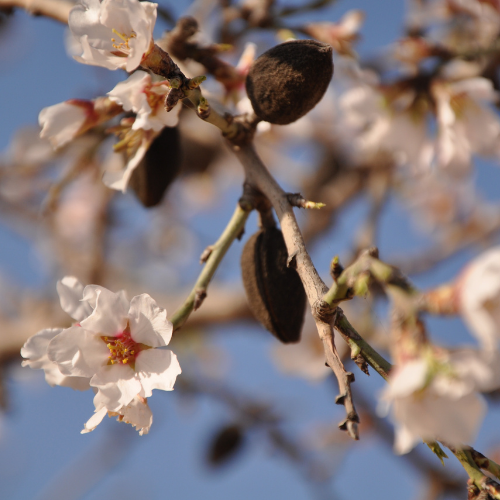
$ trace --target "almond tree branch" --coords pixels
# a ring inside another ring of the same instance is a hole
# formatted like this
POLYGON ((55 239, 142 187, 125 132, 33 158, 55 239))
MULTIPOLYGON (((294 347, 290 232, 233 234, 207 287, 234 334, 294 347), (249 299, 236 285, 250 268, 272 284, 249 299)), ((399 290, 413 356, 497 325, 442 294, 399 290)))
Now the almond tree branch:
POLYGON ((347 414, 347 418, 341 425, 354 439, 358 439, 357 426, 359 419, 355 409, 349 384, 353 381, 353 376, 346 371, 335 349, 333 333, 333 326, 335 322, 335 311, 321 299, 328 290, 317 272, 307 251, 287 193, 280 187, 259 158, 251 144, 241 146, 233 146, 233 151, 244 167, 246 178, 246 182, 265 195, 274 207, 279 220, 289 257, 288 261, 297 271, 300 277, 313 312, 319 335, 323 342, 327 361, 338 379, 340 395, 337 401, 345 406, 347 414))
POLYGON ((243 208, 238 204, 232 217, 225 229, 216 243, 210 249, 210 254, 206 260, 205 265, 198 278, 191 292, 183 304, 176 310, 171 319, 175 331, 181 328, 193 311, 200 307, 206 295, 207 288, 219 265, 233 241, 241 235, 248 217, 250 210, 243 208))
POLYGON ((74 7, 74 3, 66 0, 0 0, 0 8, 6 9, 11 8, 22 8, 32 15, 49 17, 62 23, 67 24, 70 10, 74 7))

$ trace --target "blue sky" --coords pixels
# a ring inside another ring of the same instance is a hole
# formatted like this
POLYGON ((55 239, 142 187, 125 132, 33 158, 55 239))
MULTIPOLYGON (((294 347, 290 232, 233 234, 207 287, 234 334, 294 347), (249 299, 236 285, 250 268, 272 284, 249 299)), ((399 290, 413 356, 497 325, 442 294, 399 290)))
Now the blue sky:
MULTIPOLYGON (((207 467, 202 458, 211 433, 223 422, 230 422, 233 417, 221 403, 203 397, 193 403, 174 393, 155 394, 151 401, 155 422, 149 435, 141 438, 130 428, 108 419, 93 433, 80 435, 81 427, 93 412, 92 394, 47 387, 41 374, 15 368, 6 384, 12 398, 10 412, 0 421, 0 497, 11 500, 81 498, 86 500, 146 498, 150 500, 169 498, 180 500, 202 497, 206 500, 230 498, 245 500, 280 498, 299 500, 314 498, 316 494, 287 461, 270 449, 262 435, 253 434, 243 455, 227 468, 214 472, 207 467)), ((63 41, 64 27, 52 20, 31 17, 18 10, 11 26, 0 41, 0 107, 3 119, 0 123, 0 150, 5 150, 15 131, 24 125, 36 123, 38 114, 43 107, 76 97, 84 98, 107 92, 124 74, 78 64, 66 56, 63 41)), ((336 388, 330 379, 317 385, 280 375, 270 359, 269 353, 274 341, 256 326, 240 324, 211 331, 215 343, 227 352, 231 361, 228 385, 265 401, 278 401, 278 410, 286 416, 290 430, 302 430, 311 422, 336 424, 342 419, 343 409, 334 405, 336 388)), ((329 486, 335 499, 368 498, 375 500, 391 498, 410 500, 420 488, 421 478, 376 437, 364 438, 361 426, 362 437, 339 462, 336 476, 329 486)), ((362 55, 369 55, 391 42, 400 34, 405 3, 399 0, 343 1, 311 18, 334 21, 351 8, 364 9, 367 15, 359 50, 362 55)), ((0 274, 32 288, 46 286, 47 273, 42 268, 32 239, 0 223, 0 274)), ((408 217, 396 200, 391 200, 382 218, 381 249, 386 253, 410 251, 421 235, 408 223, 408 217)), ((325 270, 332 255, 346 250, 367 209, 363 202, 356 202, 343 214, 335 233, 313 250, 313 258, 325 270)), ((446 262, 438 273, 417 278, 418 286, 427 286, 451 279, 473 253, 465 252, 446 262)), ((488 164, 480 164, 477 177, 480 189, 492 199, 497 192, 500 171, 488 164)), ((444 337, 471 341, 459 320, 434 320, 429 325, 444 337)), ((357 371, 355 388, 372 400, 383 385, 375 373, 369 378, 357 371)), ((492 431, 498 421, 498 409, 492 409, 479 438, 478 447, 484 450, 500 437, 492 431)), ((204 224, 204 232, 214 241, 224 221, 220 218, 212 225, 204 224)), ((238 262, 241 243, 236 243, 227 257, 231 262, 238 262)), ((234 193, 234 198, 225 202, 232 207, 240 193, 234 193)), ((238 279, 234 269, 228 279, 238 279)), ((189 374, 189 363, 182 365, 185 371, 189 374)), ((454 463, 446 466, 454 471, 454 463)))

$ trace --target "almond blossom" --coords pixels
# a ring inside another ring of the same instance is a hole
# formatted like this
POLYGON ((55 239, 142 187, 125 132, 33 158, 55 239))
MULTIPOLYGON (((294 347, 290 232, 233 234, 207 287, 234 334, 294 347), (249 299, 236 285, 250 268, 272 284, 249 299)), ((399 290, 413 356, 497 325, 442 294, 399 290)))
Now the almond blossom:
POLYGON ((436 103, 438 129, 437 148, 437 162, 440 167, 453 169, 461 173, 469 169, 473 154, 500 158, 499 140, 500 136, 500 121, 489 105, 497 100, 497 95, 490 80, 482 77, 473 77, 453 80, 455 70, 451 68, 447 79, 435 79, 432 84, 431 91, 436 103))
POLYGON ((82 54, 74 58, 81 63, 105 67, 111 70, 122 69, 131 72, 139 66, 154 48, 153 31, 156 20, 156 14, 157 4, 135 0, 83 0, 71 10, 68 22, 70 30, 81 46, 82 54))
POLYGON ((500 247, 495 247, 482 254, 467 266, 458 281, 457 286, 457 294, 460 311, 466 323, 485 348, 491 352, 498 349, 498 342, 500 338, 500 247))
POLYGON ((482 352, 469 349, 461 349, 454 352, 441 351, 409 360, 396 367, 391 373, 388 386, 381 395, 379 410, 384 414, 392 406, 392 418, 396 426, 395 452, 399 454, 407 453, 422 440, 439 440, 458 446, 472 442, 475 437, 486 411, 486 406, 483 399, 476 391, 492 390, 500 385, 498 360, 491 360, 482 352))
POLYGON ((416 171, 428 169, 432 155, 432 145, 427 133, 426 120, 426 109, 417 93, 405 85, 384 87, 380 85, 376 76, 352 64, 352 75, 348 76, 347 81, 351 80, 346 91, 339 96, 339 106, 340 116, 338 134, 345 144, 349 145, 348 153, 355 163, 369 161, 381 154, 389 154, 398 166, 408 166, 416 171))
POLYGON ((143 71, 137 71, 123 82, 118 83, 112 91, 108 92, 110 100, 117 103, 122 106, 125 111, 133 111, 137 115, 132 126, 132 130, 144 129, 158 132, 165 126, 172 127, 176 126, 178 122, 178 118, 181 106, 177 105, 172 111, 167 112, 164 105, 165 98, 171 90, 170 86, 166 80, 153 82, 151 75, 143 71))
POLYGON ((122 108, 114 102, 107 98, 103 97, 92 101, 77 99, 70 100, 42 109, 39 115, 39 123, 42 128, 40 135, 41 138, 47 138, 51 143, 54 149, 59 148, 63 146, 85 132, 101 123, 107 121, 122 111, 122 108))
MULTIPOLYGON (((166 318, 166 311, 158 306, 154 300, 147 294, 136 296, 128 303, 123 293, 115 293, 96 285, 89 285, 83 290, 82 307, 93 309, 91 314, 53 338, 48 347, 47 352, 49 359, 56 363, 63 375, 89 377, 91 386, 98 389, 94 401, 97 410, 104 408, 108 411, 119 412, 122 407, 126 406, 138 395, 142 397, 151 397, 153 389, 172 390, 177 376, 181 372, 176 356, 172 351, 158 348, 168 345, 172 334, 172 325, 166 318)), ((77 295, 81 286, 75 283, 75 287, 66 287, 64 295, 74 310, 73 296, 77 295)))
POLYGON ((177 376, 182 372, 174 352, 163 348, 169 343, 172 333, 172 325, 166 318, 166 312, 147 294, 136 296, 129 302, 126 298, 124 292, 114 293, 100 286, 92 285, 85 287, 74 277, 66 277, 57 284, 61 306, 76 322, 68 329, 44 329, 28 340, 21 351, 22 356, 26 358, 22 365, 43 369, 48 383, 52 385, 63 385, 82 390, 92 387, 96 393, 94 399, 95 413, 85 425, 84 432, 92 431, 102 420, 106 413, 117 416, 119 420, 133 424, 142 435, 148 432, 152 422, 152 415, 146 399, 151 396, 153 389, 172 390, 177 376))

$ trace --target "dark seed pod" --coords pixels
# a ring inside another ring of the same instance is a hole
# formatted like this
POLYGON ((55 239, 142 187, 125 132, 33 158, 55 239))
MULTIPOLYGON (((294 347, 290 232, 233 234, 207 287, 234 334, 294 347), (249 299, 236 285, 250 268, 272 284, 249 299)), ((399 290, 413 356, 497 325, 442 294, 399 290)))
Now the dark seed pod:
POLYGON ((177 127, 165 127, 153 142, 142 160, 133 172, 129 184, 135 193, 142 205, 148 208, 158 205, 161 201, 167 189, 179 173, 181 164, 180 136, 177 127))
POLYGON ((295 269, 287 267, 288 254, 281 230, 274 227, 263 229, 252 236, 245 245, 241 258, 242 278, 250 308, 255 318, 269 331, 284 343, 299 342, 305 312, 306 296, 302 283, 295 269))
POLYGON ((275 46, 260 56, 251 67, 246 80, 246 90, 256 115, 263 120, 276 124, 282 125, 292 123, 310 111, 321 99, 326 91, 333 74, 332 46, 313 40, 294 40, 275 46))
POLYGON ((226 463, 239 452, 244 444, 244 433, 241 427, 237 425, 229 425, 221 428, 213 437, 208 449, 207 458, 208 463, 214 466, 220 466, 226 463))

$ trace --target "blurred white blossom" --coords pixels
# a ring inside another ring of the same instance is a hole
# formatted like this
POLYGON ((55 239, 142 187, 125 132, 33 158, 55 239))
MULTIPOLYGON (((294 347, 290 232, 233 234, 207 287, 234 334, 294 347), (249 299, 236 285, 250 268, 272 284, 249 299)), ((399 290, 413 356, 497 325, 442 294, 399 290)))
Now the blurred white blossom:
POLYGON ((380 154, 389 154, 398 166, 408 166, 417 171, 428 169, 432 158, 433 150, 432 143, 428 135, 426 120, 427 110, 415 90, 402 86, 382 87, 374 74, 357 69, 347 88, 339 97, 339 108, 338 133, 344 144, 348 145, 348 152, 355 163, 370 161, 380 154))
POLYGON ((457 284, 457 293, 460 311, 466 323, 485 348, 490 351, 497 350, 500 337, 500 247, 495 247, 484 253, 468 264, 457 284))
POLYGON ((123 69, 130 72, 137 68, 153 48, 153 31, 156 20, 156 15, 157 4, 135 0, 83 0, 70 11, 68 24, 73 35, 81 45, 81 55, 74 58, 81 63, 105 67, 112 70, 123 69))
POLYGON ((476 391, 491 390, 500 386, 500 381, 497 358, 493 364, 483 352, 470 349, 462 349, 454 352, 439 351, 438 353, 409 360, 394 368, 390 376, 388 385, 381 395, 379 409, 381 413, 386 413, 392 406, 392 418, 396 426, 395 451, 399 454, 408 453, 420 440, 440 440, 458 446, 470 443, 474 440, 485 413, 486 406, 482 398, 476 391))
POLYGON ((42 128, 39 137, 48 139, 51 143, 54 149, 60 148, 78 136, 99 124, 110 119, 121 111, 121 108, 113 102, 106 98, 99 98, 93 101, 74 99, 43 108, 39 114, 39 123, 42 128))
POLYGON ((473 154, 500 158, 500 122, 497 116, 490 107, 491 103, 495 102, 498 96, 490 80, 480 77, 473 77, 456 80, 435 79, 431 86, 431 91, 436 103, 438 131, 436 151, 437 162, 439 167, 451 169, 460 172, 469 170, 473 154))

